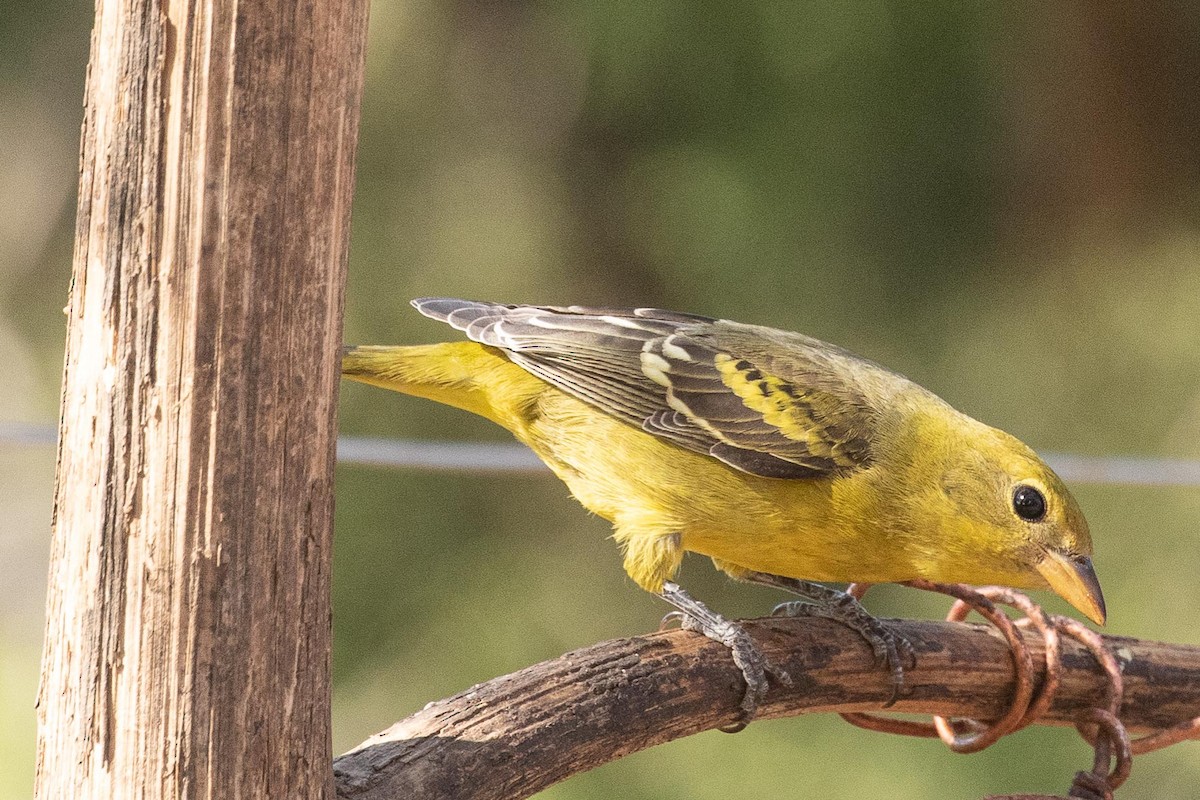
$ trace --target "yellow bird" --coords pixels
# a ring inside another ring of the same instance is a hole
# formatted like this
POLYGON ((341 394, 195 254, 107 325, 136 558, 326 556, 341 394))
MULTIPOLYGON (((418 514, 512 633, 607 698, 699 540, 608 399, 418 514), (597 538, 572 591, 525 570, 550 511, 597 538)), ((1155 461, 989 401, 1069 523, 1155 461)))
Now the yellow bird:
POLYGON ((518 306, 431 297, 412 301, 419 312, 463 331, 471 341, 415 346, 347 346, 341 370, 350 379, 445 403, 491 419, 531 448, 590 510, 612 522, 630 578, 682 610, 685 626, 727 644, 748 682, 742 717, 748 721, 768 687, 766 673, 788 679, 766 661, 743 628, 693 599, 672 581, 687 550, 705 555, 732 577, 782 588, 809 602, 787 604, 785 611, 833 617, 863 633, 899 688, 912 648, 846 594, 810 581, 900 582, 914 579, 1052 589, 1098 624, 1105 621, 1104 599, 1090 559, 1092 544, 1085 518, 1064 483, 1031 449, 1011 435, 977 422, 901 375, 835 346, 800 334, 660 309, 518 306))

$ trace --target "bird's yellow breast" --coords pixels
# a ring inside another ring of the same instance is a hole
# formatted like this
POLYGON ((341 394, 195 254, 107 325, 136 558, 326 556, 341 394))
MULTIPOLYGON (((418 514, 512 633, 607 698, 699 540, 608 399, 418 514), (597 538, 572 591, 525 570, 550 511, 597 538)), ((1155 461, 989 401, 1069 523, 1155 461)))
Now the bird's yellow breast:
POLYGON ((863 580, 892 581, 917 577, 901 550, 879 541, 878 532, 861 528, 862 504, 874 502, 869 469, 848 477, 786 480, 759 477, 742 472, 709 457, 688 451, 616 419, 509 364, 513 372, 505 376, 506 396, 523 398, 517 404, 491 400, 487 405, 500 412, 493 418, 529 446, 544 460, 585 507, 615 524, 615 537, 626 550, 626 567, 634 581, 656 592, 677 566, 684 550, 710 556, 732 575, 747 569, 803 579, 841 581, 863 580), (680 553, 666 553, 675 542, 680 553))

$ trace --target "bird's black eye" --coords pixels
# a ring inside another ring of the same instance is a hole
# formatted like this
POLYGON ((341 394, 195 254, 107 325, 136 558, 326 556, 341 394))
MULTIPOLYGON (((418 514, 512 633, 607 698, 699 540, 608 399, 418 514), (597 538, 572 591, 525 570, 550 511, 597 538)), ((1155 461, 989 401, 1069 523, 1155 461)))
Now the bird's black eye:
POLYGON ((1028 485, 1020 485, 1015 490, 1013 496, 1013 507, 1016 514, 1023 519, 1032 522, 1042 519, 1046 512, 1046 500, 1040 491, 1028 485))

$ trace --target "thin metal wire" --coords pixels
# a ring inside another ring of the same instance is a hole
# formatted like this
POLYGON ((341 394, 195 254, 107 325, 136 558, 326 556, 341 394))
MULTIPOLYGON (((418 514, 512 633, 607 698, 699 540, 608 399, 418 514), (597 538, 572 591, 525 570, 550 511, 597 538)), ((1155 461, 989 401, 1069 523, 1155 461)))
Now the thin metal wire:
POLYGON ((532 451, 523 445, 512 443, 471 443, 407 440, 345 436, 339 436, 337 455, 340 464, 455 472, 549 474, 549 470, 532 451))
POLYGON ((1151 487, 1200 487, 1200 460, 1123 456, 1087 456, 1058 453, 1043 454, 1044 459, 1065 481, 1076 484, 1144 486, 1151 487))
MULTIPOLYGON (((449 472, 549 474, 548 470, 528 448, 518 443, 502 443, 429 441, 351 436, 340 436, 338 442, 338 459, 341 464, 449 472)), ((1200 460, 1119 456, 1086 456, 1074 454, 1044 453, 1045 460, 1066 482, 1078 485, 1093 485, 1200 488, 1200 460)), ((55 426, 0 421, 0 447, 49 446, 56 442, 55 426)))
POLYGON ((13 422, 0 422, 0 445, 9 446, 53 446, 57 440, 57 430, 52 426, 13 422))

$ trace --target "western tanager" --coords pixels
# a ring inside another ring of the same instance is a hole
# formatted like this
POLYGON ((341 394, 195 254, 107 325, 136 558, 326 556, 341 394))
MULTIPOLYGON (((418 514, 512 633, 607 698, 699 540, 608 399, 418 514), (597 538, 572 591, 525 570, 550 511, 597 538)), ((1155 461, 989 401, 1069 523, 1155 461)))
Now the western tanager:
POLYGON ((977 422, 901 375, 835 346, 800 334, 658 309, 516 306, 439 298, 413 300, 419 312, 464 331, 471 342, 345 348, 342 374, 351 379, 442 402, 486 417, 512 432, 551 468, 585 507, 612 522, 630 578, 680 609, 687 626, 729 646, 747 681, 743 718, 749 719, 768 688, 766 674, 787 677, 770 666, 742 627, 705 607, 672 581, 686 550, 703 554, 734 578, 776 586, 805 598, 811 605, 787 604, 791 612, 830 615, 862 632, 899 685, 912 649, 846 594, 808 581, 897 582, 914 579, 1052 589, 1090 618, 1103 624, 1106 609, 1090 558, 1093 547, 1084 517, 1064 483, 1031 449, 1011 435, 977 422))

